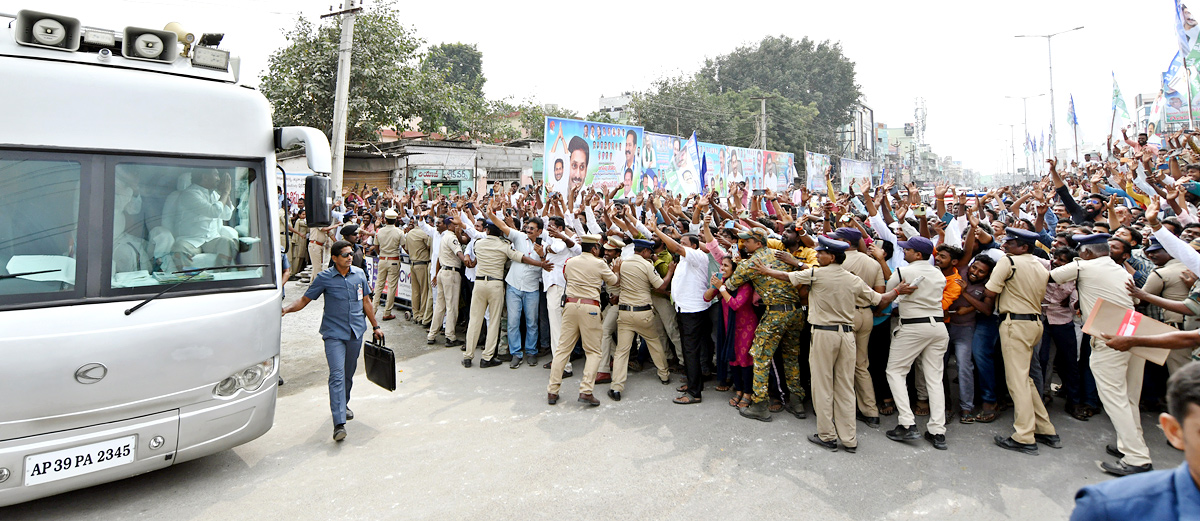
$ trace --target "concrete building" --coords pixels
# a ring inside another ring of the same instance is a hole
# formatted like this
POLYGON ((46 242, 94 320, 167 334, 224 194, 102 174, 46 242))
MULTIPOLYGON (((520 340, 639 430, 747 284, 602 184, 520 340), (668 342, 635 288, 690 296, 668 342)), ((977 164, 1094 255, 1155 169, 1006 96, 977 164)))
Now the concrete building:
POLYGON ((613 120, 619 123, 628 123, 629 119, 629 105, 632 100, 632 92, 625 92, 620 95, 611 97, 606 97, 602 95, 599 99, 599 112, 607 114, 611 116, 613 120))

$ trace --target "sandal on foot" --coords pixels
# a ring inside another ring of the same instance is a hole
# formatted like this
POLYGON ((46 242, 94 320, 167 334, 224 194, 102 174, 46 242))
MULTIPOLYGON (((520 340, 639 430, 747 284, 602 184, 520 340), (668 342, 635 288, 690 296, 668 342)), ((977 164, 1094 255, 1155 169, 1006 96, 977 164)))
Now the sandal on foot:
POLYGON ((962 411, 959 419, 959 423, 964 424, 972 424, 976 422, 976 416, 974 412, 968 411, 962 411))
POLYGON ((997 418, 998 411, 994 406, 990 408, 985 404, 983 408, 976 414, 975 421, 978 423, 989 423, 994 422, 997 418))
POLYGON ((696 404, 701 403, 701 398, 690 395, 686 393, 678 397, 672 401, 676 404, 696 404))
POLYGON ((686 392, 688 391, 688 387, 685 383, 684 385, 677 387, 676 391, 682 393, 686 392))
POLYGON ((737 406, 740 410, 750 406, 752 403, 752 394, 746 393, 742 397, 737 406))
POLYGON ((722 384, 715 387, 715 390, 719 392, 726 392, 730 390, 731 390, 732 386, 729 384, 722 384))
POLYGON ((896 414, 896 410, 895 408, 894 401, 890 399, 885 399, 883 402, 883 406, 879 408, 879 414, 882 416, 888 416, 896 414))
POLYGON ((782 401, 775 399, 771 399, 768 408, 768 412, 776 413, 782 411, 784 407, 782 401))
POLYGON ((734 396, 729 401, 729 405, 733 407, 737 407, 744 394, 740 391, 736 391, 734 396))
POLYGON ((930 414, 930 410, 929 405, 927 400, 917 400, 916 405, 913 409, 913 414, 916 416, 927 416, 930 414))

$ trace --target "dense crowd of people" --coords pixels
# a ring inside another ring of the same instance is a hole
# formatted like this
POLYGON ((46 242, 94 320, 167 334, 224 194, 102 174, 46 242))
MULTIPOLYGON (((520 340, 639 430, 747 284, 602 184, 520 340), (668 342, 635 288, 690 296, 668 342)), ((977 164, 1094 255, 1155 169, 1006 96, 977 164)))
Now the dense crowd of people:
MULTIPOLYGON (((1163 340, 1087 335, 1080 328, 1100 299, 1188 332, 1200 327, 1200 213, 1200 150, 1194 134, 1178 133, 1151 142, 1145 134, 1068 166, 1049 159, 1044 179, 981 191, 939 183, 923 195, 916 185, 864 184, 830 194, 815 194, 800 186, 781 193, 732 184, 728 193, 675 194, 660 189, 618 199, 624 188, 571 185, 565 194, 518 183, 463 194, 367 189, 343 191, 331 227, 306 227, 302 203, 287 218, 293 273, 311 262, 313 282, 326 265, 344 262, 376 275, 358 294, 371 321, 396 319, 402 263, 408 267, 411 320, 426 328, 428 343, 461 348, 463 367, 549 368, 547 402, 557 403, 562 383, 582 363, 578 401, 596 407, 595 386, 608 384, 607 397, 618 402, 630 388, 629 373, 650 368, 664 386, 678 373, 676 405, 700 404, 709 385, 745 418, 767 421, 783 411, 805 419, 809 400, 817 422, 811 443, 855 453, 857 424, 881 429, 881 415, 898 417, 887 438, 903 443, 924 439, 938 450, 948 448, 946 422, 993 423, 1012 409, 1013 434, 994 439, 1003 448, 1035 456, 1042 447, 1063 447, 1046 408, 1059 405, 1075 422, 1106 415, 1117 435, 1102 470, 1122 477, 1154 468, 1141 429, 1140 410, 1163 408, 1167 377, 1194 359, 1200 336, 1163 340), (1164 368, 1129 351, 1136 344, 1173 348, 1164 368), (916 418, 926 417, 923 435, 916 418)), ((331 355, 331 399, 336 423, 346 423, 345 399, 335 402, 331 355)), ((354 373, 342 354, 338 375, 354 373)), ((656 392, 637 379, 635 393, 656 392)))

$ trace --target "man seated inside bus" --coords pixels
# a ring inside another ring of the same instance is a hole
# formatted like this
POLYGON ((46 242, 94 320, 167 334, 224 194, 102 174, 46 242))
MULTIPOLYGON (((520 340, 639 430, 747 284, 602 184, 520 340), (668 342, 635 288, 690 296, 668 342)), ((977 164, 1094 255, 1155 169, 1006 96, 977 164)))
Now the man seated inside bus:
POLYGON ((238 241, 221 233, 224 223, 232 217, 234 209, 230 199, 232 180, 228 173, 222 174, 210 169, 193 172, 191 185, 181 193, 176 203, 177 220, 172 253, 176 269, 231 265, 238 250, 238 241), (196 256, 202 253, 215 255, 215 261, 198 267, 199 262, 193 262, 196 256))

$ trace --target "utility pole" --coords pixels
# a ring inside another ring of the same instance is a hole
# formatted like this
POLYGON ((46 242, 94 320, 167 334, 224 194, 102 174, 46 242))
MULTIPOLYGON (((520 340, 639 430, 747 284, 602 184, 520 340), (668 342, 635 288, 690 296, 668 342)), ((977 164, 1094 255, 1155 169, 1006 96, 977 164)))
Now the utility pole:
POLYGON ((1056 134, 1057 126, 1055 118, 1053 85, 1052 62, 1052 49, 1051 40, 1054 36, 1079 30, 1084 28, 1083 25, 1072 29, 1045 35, 1016 35, 1017 38, 1039 37, 1046 38, 1048 47, 1048 59, 1050 86, 1050 105, 1051 109, 1050 130, 1050 139, 1052 144, 1050 157, 1054 157, 1057 152, 1057 145, 1056 134))
POLYGON ((341 16, 341 36, 338 53, 338 67, 335 91, 335 101, 332 134, 332 188, 335 199, 340 195, 343 181, 343 174, 346 139, 346 124, 348 109, 348 88, 351 66, 351 52, 353 44, 353 36, 356 14, 362 11, 362 0, 358 0, 358 6, 355 8, 355 0, 349 0, 347 4, 338 5, 340 10, 321 16, 322 19, 341 16))
POLYGON ((750 99, 759 99, 761 103, 760 121, 759 136, 756 137, 759 139, 758 146, 763 150, 767 150, 767 125, 766 104, 766 100, 775 97, 773 96, 767 96, 763 97, 755 97, 750 99))

